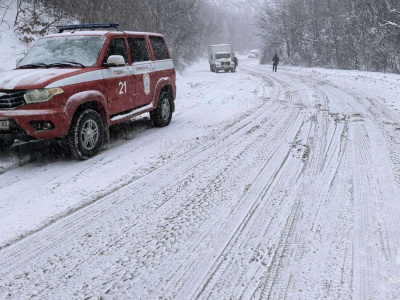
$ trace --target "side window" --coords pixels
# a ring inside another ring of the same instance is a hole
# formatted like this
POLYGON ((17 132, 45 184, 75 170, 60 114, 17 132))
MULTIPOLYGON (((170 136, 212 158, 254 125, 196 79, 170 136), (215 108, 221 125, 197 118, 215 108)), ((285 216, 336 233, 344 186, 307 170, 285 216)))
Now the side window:
POLYGON ((128 63, 128 58, 126 46, 124 38, 118 38, 111 40, 107 53, 103 61, 103 63, 107 63, 107 59, 112 55, 120 55, 124 57, 126 63, 127 61, 128 63))
POLYGON ((163 38, 159 37, 150 37, 150 40, 156 60, 161 60, 170 59, 167 47, 163 38))
POLYGON ((145 38, 128 38, 128 42, 130 50, 132 61, 134 63, 136 62, 149 61, 151 60, 148 48, 147 42, 145 38))

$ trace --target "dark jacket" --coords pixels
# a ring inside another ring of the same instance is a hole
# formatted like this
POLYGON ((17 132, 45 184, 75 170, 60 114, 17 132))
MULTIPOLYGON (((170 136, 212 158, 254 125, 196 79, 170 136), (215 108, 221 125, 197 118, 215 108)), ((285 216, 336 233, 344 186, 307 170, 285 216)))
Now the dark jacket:
POLYGON ((275 55, 272 60, 274 64, 274 65, 278 65, 279 61, 279 57, 276 55, 275 55))

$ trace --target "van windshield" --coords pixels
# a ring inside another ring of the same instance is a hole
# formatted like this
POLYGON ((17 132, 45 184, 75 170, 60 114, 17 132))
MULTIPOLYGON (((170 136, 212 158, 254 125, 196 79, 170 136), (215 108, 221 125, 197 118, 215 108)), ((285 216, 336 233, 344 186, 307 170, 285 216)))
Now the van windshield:
POLYGON ((94 66, 96 63, 103 47, 106 37, 104 36, 59 36, 53 37, 39 39, 19 64, 19 66, 30 65, 38 65, 43 64, 47 65, 56 64, 62 62, 74 62, 86 66, 94 66))
POLYGON ((216 55, 216 59, 221 59, 230 58, 230 53, 217 53, 216 55))

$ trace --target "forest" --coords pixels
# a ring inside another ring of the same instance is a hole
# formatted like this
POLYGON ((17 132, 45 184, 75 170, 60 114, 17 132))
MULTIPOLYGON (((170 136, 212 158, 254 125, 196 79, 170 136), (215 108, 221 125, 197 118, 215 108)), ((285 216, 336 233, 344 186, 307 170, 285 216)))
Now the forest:
POLYGON ((15 24, 9 24, 15 27, 15 31, 22 41, 31 44, 37 36, 44 35, 55 31, 55 26, 72 22, 93 23, 99 23, 116 22, 120 24, 121 30, 154 32, 163 33, 169 45, 177 68, 182 69, 190 65, 204 55, 209 44, 214 43, 230 43, 241 50, 249 50, 245 47, 256 47, 256 38, 246 33, 246 26, 253 23, 253 14, 249 12, 243 13, 238 13, 225 7, 208 1, 190 0, 150 0, 146 1, 136 0, 117 0, 113 1, 101 0, 71 0, 67 1, 57 0, 0 0, 0 5, 4 8, 14 5, 18 6, 15 24))
POLYGON ((264 52, 260 63, 269 63, 274 53, 278 53, 283 64, 305 66, 378 71, 400 73, 400 0, 255 0, 251 1, 237 0, 228 1, 216 0, 117 0, 113 1, 99 0, 0 0, 0 7, 7 9, 14 5, 18 7, 14 25, 15 31, 22 41, 31 44, 37 36, 54 32, 56 25, 74 22, 119 22, 122 30, 158 32, 164 34, 170 47, 177 68, 182 69, 190 65, 204 55, 208 44, 219 43, 231 43, 242 54, 251 49, 259 48, 264 52))
POLYGON ((288 64, 308 66, 318 66, 345 69, 367 70, 400 73, 400 1, 395 0, 274 0, 272 1, 265 1, 257 15, 256 28, 264 46, 264 60, 269 61, 272 52, 276 52, 282 57, 284 62, 288 64))

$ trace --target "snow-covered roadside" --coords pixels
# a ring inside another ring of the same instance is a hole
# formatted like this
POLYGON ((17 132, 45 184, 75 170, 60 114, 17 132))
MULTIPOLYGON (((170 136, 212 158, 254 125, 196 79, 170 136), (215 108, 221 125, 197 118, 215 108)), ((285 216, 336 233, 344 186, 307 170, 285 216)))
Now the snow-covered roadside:
POLYGON ((351 89, 355 90, 355 88, 364 92, 364 96, 381 102, 390 109, 400 110, 400 75, 396 74, 375 72, 348 70, 340 70, 317 68, 303 68, 283 66, 280 70, 289 74, 308 75, 314 78, 319 78, 322 80, 332 81, 336 82, 341 86, 347 86, 351 89))
POLYGON ((169 127, 161 129, 152 128, 148 118, 138 118, 129 124, 113 129, 112 143, 107 149, 91 160, 83 162, 73 161, 51 152, 60 150, 57 146, 42 142, 18 145, 13 150, 10 155, 0 157, 0 171, 3 167, 3 174, 0 173, 0 246, 50 223, 59 218, 95 201, 104 196, 142 177, 163 165, 200 145, 216 138, 218 134, 264 103, 264 98, 268 97, 271 90, 264 83, 260 77, 252 76, 242 72, 226 74, 222 73, 216 74, 209 72, 207 62, 203 61, 178 76, 178 96, 176 102, 176 112, 169 127), (27 165, 12 169, 21 161, 27 165), (36 157, 33 163, 29 163, 29 156, 36 157))
POLYGON ((17 5, 15 0, 5 0, 7 1, 2 1, 2 5, 6 8, 0 10, 0 48, 1 52, 0 59, 0 71, 4 71, 13 69, 16 65, 18 58, 22 58, 23 54, 27 49, 26 43, 21 42, 17 36, 15 35, 13 26, 14 24, 16 12, 16 7, 17 5), (1 23, 1 18, 3 20, 1 23))

